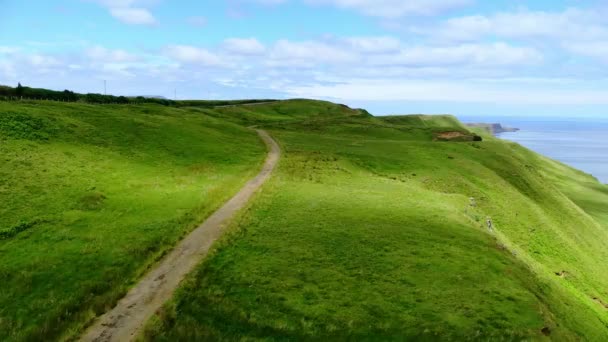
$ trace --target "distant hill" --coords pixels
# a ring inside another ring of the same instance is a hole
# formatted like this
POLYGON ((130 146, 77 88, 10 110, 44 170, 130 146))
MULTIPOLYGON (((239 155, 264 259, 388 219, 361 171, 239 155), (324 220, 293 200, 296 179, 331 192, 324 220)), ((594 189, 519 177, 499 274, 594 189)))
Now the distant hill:
POLYGON ((167 100, 169 99, 163 96, 157 95, 142 95, 139 97, 142 97, 152 99, 158 99, 167 100))

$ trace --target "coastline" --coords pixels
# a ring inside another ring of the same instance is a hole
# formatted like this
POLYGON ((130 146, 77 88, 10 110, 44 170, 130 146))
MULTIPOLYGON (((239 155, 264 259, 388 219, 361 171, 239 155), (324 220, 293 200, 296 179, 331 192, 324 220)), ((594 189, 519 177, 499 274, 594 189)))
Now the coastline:
POLYGON ((513 132, 499 132, 493 134, 498 138, 518 143, 538 153, 561 162, 591 175, 604 184, 608 184, 608 142, 604 138, 608 133, 608 120, 599 118, 592 121, 573 118, 562 118, 496 117, 486 118, 474 117, 470 118, 462 117, 463 122, 480 122, 484 121, 499 122, 506 127, 517 127, 521 130, 513 132))

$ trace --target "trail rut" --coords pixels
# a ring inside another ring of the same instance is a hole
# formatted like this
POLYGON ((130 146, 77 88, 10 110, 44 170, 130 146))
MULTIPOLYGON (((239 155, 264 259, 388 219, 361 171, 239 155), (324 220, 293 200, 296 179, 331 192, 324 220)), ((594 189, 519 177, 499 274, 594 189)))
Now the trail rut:
POLYGON ((246 205, 251 197, 268 179, 279 160, 281 151, 279 146, 264 130, 256 130, 260 137, 268 147, 268 154, 262 169, 256 177, 248 182, 238 193, 213 214, 201 225, 185 238, 164 258, 135 285, 118 303, 114 308, 98 318, 94 323, 83 335, 80 340, 101 342, 112 341, 128 341, 134 339, 140 332, 147 320, 166 302, 171 298, 174 292, 186 275, 205 257, 213 243, 221 236, 224 227, 235 214, 246 205))

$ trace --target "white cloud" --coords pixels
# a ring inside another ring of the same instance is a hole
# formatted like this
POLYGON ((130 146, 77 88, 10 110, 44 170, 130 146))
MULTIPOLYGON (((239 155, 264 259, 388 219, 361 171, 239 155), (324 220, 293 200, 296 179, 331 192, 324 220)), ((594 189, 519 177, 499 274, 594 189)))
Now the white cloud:
POLYGON ((605 41, 585 41, 567 42, 562 45, 565 49, 575 54, 583 56, 588 57, 594 58, 602 62, 608 63, 608 41, 604 40, 605 41))
POLYGON ((355 37, 317 41, 298 41, 280 40, 274 44, 266 56, 265 64, 269 66, 288 66, 310 68, 328 66, 339 68, 374 68, 381 69, 389 67, 398 67, 421 68, 466 66, 485 67, 513 67, 537 65, 543 61, 543 54, 533 48, 510 45, 502 42, 479 44, 453 44, 408 46, 397 39, 388 37, 355 37))
POLYGON ((257 39, 253 38, 244 38, 246 39, 239 38, 231 38, 224 41, 223 48, 228 51, 238 54, 247 55, 259 55, 264 53, 266 49, 264 45, 260 43, 257 39))
POLYGON ((474 45, 481 41, 494 40, 502 40, 517 41, 520 45, 533 47, 544 50, 551 58, 567 65, 569 72, 584 72, 589 69, 589 65, 580 64, 580 58, 591 58, 601 62, 608 63, 608 22, 604 19, 608 13, 601 8, 589 9, 569 8, 562 11, 532 11, 523 9, 513 12, 500 12, 489 15, 476 15, 452 18, 439 22, 407 27, 406 31, 410 34, 415 34, 429 42, 441 43, 449 45, 461 42, 469 42, 474 45), (575 61, 579 61, 579 67, 574 66, 575 61))
POLYGON ((144 6, 154 2, 139 0, 90 0, 108 9, 110 14, 115 18, 126 24, 135 25, 156 25, 158 22, 152 13, 146 8, 144 6))
POLYGON ((608 30, 605 24, 604 16, 596 11, 573 9, 569 9, 562 12, 531 12, 525 11, 513 13, 501 13, 489 18, 491 32, 501 36, 515 38, 525 38, 534 37, 564 39, 594 39, 600 37, 606 37, 608 34, 608 30), (517 26, 512 24, 517 22, 517 26))
MULTIPOLYGON (((186 45, 169 45, 157 51, 138 52, 87 45, 80 54, 52 55, 37 53, 30 47, 21 50, 0 47, 0 51, 11 51, 12 55, 0 55, 0 79, 15 81, 17 75, 22 81, 51 79, 51 75, 66 75, 82 82, 97 83, 98 78, 112 80, 114 84, 138 84, 141 88, 133 89, 136 93, 153 84, 182 83, 219 92, 229 88, 238 96, 245 96, 243 91, 259 90, 271 97, 307 97, 337 99, 341 101, 436 101, 510 103, 567 103, 571 104, 608 102, 608 98, 598 84, 605 73, 600 63, 587 63, 583 76, 580 63, 571 63, 567 56, 562 60, 556 60, 554 55, 544 56, 532 41, 507 39, 503 42, 491 42, 501 38, 494 32, 492 41, 483 35, 478 41, 436 39, 429 33, 430 40, 418 39, 401 40, 394 36, 364 36, 346 37, 324 36, 316 40, 280 40, 264 45, 255 38, 230 38, 214 47, 186 45), (567 81, 578 78, 581 83, 567 81)), ((608 62, 608 40, 590 40, 583 37, 576 42, 564 39, 558 46, 573 54, 601 59, 608 62)), ((57 87, 77 87, 66 81, 57 87)), ((473 20, 466 27, 483 27, 473 20)), ((48 48, 35 45, 34 49, 48 48)), ((153 93, 165 94, 160 90, 153 93)))
POLYGON ((13 80, 17 77, 17 73, 14 64, 8 61, 0 60, 0 77, 2 77, 2 79, 8 79, 13 80))
POLYGON ((7 46, 0 46, 0 54, 5 55, 10 55, 18 52, 20 49, 19 47, 7 46))
POLYGON ((292 96, 297 97, 335 99, 347 101, 431 101, 486 103, 521 104, 586 104, 608 104, 608 98, 605 91, 594 89, 585 84, 580 84, 574 89, 567 87, 556 88, 555 84, 542 87, 524 81, 503 83, 487 82, 482 80, 436 81, 421 79, 397 80, 383 79, 370 80, 364 79, 344 79, 341 83, 326 85, 316 84, 308 85, 289 86, 283 89, 292 96))
POLYGON ((541 53, 532 48, 512 46, 504 43, 494 43, 490 44, 468 44, 433 47, 424 46, 407 48, 402 50, 399 53, 387 54, 370 58, 371 64, 378 66, 402 65, 407 66, 418 66, 422 67, 435 66, 464 65, 490 66, 525 65, 535 64, 540 62, 544 59, 541 53))
POLYGON ((86 56, 90 58, 93 62, 112 63, 118 63, 133 62, 138 60, 137 56, 120 49, 115 50, 111 50, 100 46, 95 46, 90 48, 85 51, 86 56))
POLYGON ((61 65, 60 61, 56 58, 55 57, 38 54, 33 54, 28 56, 27 56, 26 60, 31 66, 42 69, 45 69, 61 65))
POLYGON ((139 8, 111 8, 110 12, 112 16, 127 24, 140 25, 153 25, 157 23, 156 19, 154 17, 147 9, 139 8))
POLYGON ((136 76, 131 67, 128 65, 120 63, 106 63, 102 65, 102 71, 107 74, 113 75, 115 77, 121 77, 132 78, 136 76))
POLYGON ((308 3, 316 5, 332 5, 341 8, 355 10, 363 14, 371 16, 393 19, 409 16, 424 15, 433 15, 450 10, 463 7, 472 4, 474 0, 304 0, 308 3))
POLYGON ((411 32, 428 36, 436 39, 449 40, 478 40, 484 37, 492 36, 504 38, 521 39, 551 39, 556 41, 575 40, 593 40, 603 38, 608 38, 608 27, 603 13, 596 11, 571 8, 560 12, 551 12, 522 10, 517 12, 502 12, 487 16, 477 15, 451 18, 439 23, 431 23, 425 26, 415 26, 410 28, 411 32))
POLYGON ((169 57, 181 63, 194 64, 201 66, 212 67, 225 67, 228 65, 226 61, 216 54, 205 49, 192 46, 182 45, 173 45, 165 48, 165 54, 169 57))
POLYGON ((345 43, 355 50, 368 53, 380 53, 393 52, 398 51, 401 46, 401 42, 397 39, 393 37, 383 36, 378 36, 374 37, 353 37, 344 39, 345 43))
POLYGON ((312 66, 327 63, 331 64, 342 63, 351 63, 357 60, 358 56, 353 52, 329 44, 324 42, 312 41, 294 42, 287 40, 279 40, 274 46, 270 53, 268 62, 270 65, 283 66, 295 65, 300 66, 312 66))

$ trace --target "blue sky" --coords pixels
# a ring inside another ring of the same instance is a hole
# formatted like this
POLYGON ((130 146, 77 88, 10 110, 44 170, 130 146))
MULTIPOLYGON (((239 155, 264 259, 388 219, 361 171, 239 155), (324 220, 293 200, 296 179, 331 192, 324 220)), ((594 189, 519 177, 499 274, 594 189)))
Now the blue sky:
POLYGON ((463 115, 517 115, 602 116, 608 113, 608 9, 601 1, 567 0, 263 0, 215 0, 211 1, 167 0, 0 0, 0 84, 14 85, 18 82, 30 86, 75 90, 81 92, 103 92, 103 80, 107 80, 109 92, 118 95, 160 95, 173 98, 175 88, 179 98, 246 98, 261 97, 284 98, 301 97, 325 99, 366 108, 377 114, 402 113, 451 113, 463 115))

